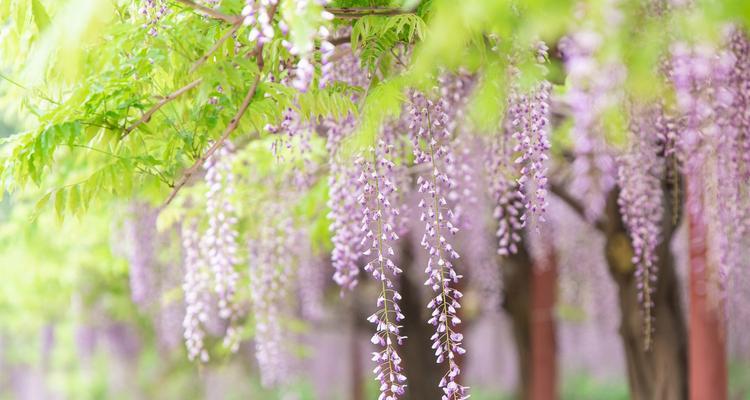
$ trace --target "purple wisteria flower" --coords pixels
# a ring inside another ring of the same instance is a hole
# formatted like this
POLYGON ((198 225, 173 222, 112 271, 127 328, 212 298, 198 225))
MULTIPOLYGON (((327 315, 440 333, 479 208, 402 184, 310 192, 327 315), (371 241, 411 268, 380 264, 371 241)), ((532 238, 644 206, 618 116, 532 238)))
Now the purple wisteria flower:
POLYGON ((360 170, 359 184, 363 187, 358 202, 362 210, 361 231, 363 236, 361 244, 363 256, 370 259, 365 268, 378 283, 377 311, 368 317, 368 321, 376 325, 376 330, 371 339, 372 344, 379 345, 383 349, 372 353, 372 360, 377 364, 373 371, 380 384, 380 399, 397 399, 405 393, 406 377, 403 373, 402 360, 395 347, 402 344, 405 337, 400 334, 400 322, 405 318, 398 304, 401 297, 393 283, 393 278, 403 271, 391 260, 395 253, 391 244, 399 238, 395 230, 398 210, 393 203, 393 197, 397 189, 391 173, 395 164, 386 157, 390 151, 388 144, 381 140, 375 149, 369 151, 373 159, 368 160, 361 156, 355 162, 360 170))
POLYGON ((255 324, 255 349, 261 377, 261 383, 267 388, 287 382, 293 369, 293 359, 289 349, 291 339, 289 330, 283 325, 294 315, 290 301, 294 261, 295 228, 290 218, 278 218, 282 213, 282 203, 267 204, 267 215, 262 219, 257 236, 249 240, 249 270, 252 313, 255 324))
POLYGON ((354 119, 349 116, 346 120, 339 122, 332 121, 328 124, 328 136, 327 147, 329 154, 329 164, 331 170, 329 174, 329 196, 328 205, 330 209, 328 217, 331 221, 330 229, 333 234, 332 238, 333 246, 331 255, 332 263, 335 272, 333 276, 334 281, 344 289, 350 290, 357 285, 359 272, 358 262, 361 253, 362 231, 360 227, 363 211, 358 202, 362 194, 364 186, 360 181, 361 172, 357 166, 340 159, 339 150, 340 143, 344 136, 354 125, 354 119))
POLYGON ((518 252, 518 245, 522 239, 521 233, 523 228, 523 223, 520 218, 523 208, 523 198, 520 194, 515 177, 517 173, 517 165, 513 163, 512 146, 506 134, 499 134, 494 136, 488 146, 489 150, 486 158, 485 165, 491 176, 488 189, 494 203, 493 219, 498 223, 495 234, 498 239, 498 255, 505 256, 518 252))
POLYGON ((143 28, 148 30, 148 34, 154 37, 158 35, 158 30, 157 28, 160 22, 169 12, 169 10, 164 0, 142 0, 140 9, 137 11, 147 19, 146 23, 144 23, 143 28))
POLYGON ((206 213, 208 217, 208 227, 201 239, 200 245, 209 267, 213 273, 214 284, 213 289, 218 297, 219 316, 230 322, 224 341, 225 345, 233 351, 237 351, 239 344, 238 332, 234 325, 238 315, 237 305, 234 301, 239 275, 235 269, 237 262, 237 222, 236 212, 231 198, 234 194, 234 175, 232 171, 232 144, 227 142, 203 164, 206 171, 205 179, 208 189, 206 196, 206 213))
POLYGON ((204 258, 201 253, 199 244, 200 240, 194 223, 185 221, 182 226, 182 245, 184 256, 184 265, 185 273, 183 286, 186 311, 183 322, 184 336, 188 353, 188 357, 191 361, 197 359, 205 363, 210 359, 204 345, 205 333, 204 325, 208 322, 209 317, 208 313, 210 301, 210 293, 211 277, 204 258))
POLYGON ((273 39, 275 32, 272 23, 272 17, 269 13, 272 7, 276 6, 279 0, 246 0, 245 3, 246 4, 241 13, 244 18, 243 25, 252 26, 247 38, 251 42, 256 42, 260 45, 268 42, 273 39))
POLYGON ((468 388, 460 384, 457 379, 460 372, 456 357, 465 353, 462 343, 463 335, 455 330, 461 321, 457 314, 460 307, 459 299, 464 295, 454 287, 462 277, 456 272, 453 263, 460 256, 447 238, 456 234, 459 230, 452 221, 454 216, 446 197, 454 185, 453 179, 446 172, 455 161, 450 144, 451 133, 448 129, 449 119, 445 109, 445 100, 441 99, 434 101, 420 93, 415 91, 410 93, 409 114, 410 121, 409 134, 413 144, 415 164, 428 166, 428 173, 417 176, 417 191, 422 195, 419 204, 421 211, 420 219, 425 225, 425 233, 422 238, 421 245, 427 252, 429 257, 425 271, 429 277, 424 284, 428 286, 437 294, 428 304, 428 308, 433 311, 428 322, 435 327, 435 333, 431 338, 438 363, 448 363, 448 370, 439 381, 439 387, 443 389, 443 399, 461 399, 468 398, 468 388))
POLYGON ((665 161, 660 143, 664 133, 654 131, 661 113, 659 108, 633 107, 630 128, 630 149, 620 158, 617 184, 619 188, 618 204, 623 221, 630 235, 634 253, 632 261, 636 268, 635 276, 637 280, 638 298, 643 307, 645 348, 649 350, 654 327, 654 305, 653 296, 655 292, 658 271, 657 266, 657 249, 662 239, 662 223, 664 204, 662 185, 662 180, 665 175, 665 161))
POLYGON ((547 206, 547 163, 550 144, 548 139, 549 123, 549 104, 551 85, 548 81, 543 81, 527 95, 516 91, 511 92, 510 106, 509 111, 513 136, 516 142, 514 152, 520 154, 514 162, 520 165, 520 177, 517 181, 519 186, 519 195, 523 200, 525 210, 520 220, 524 225, 528 222, 538 230, 537 224, 544 221, 544 216, 547 206))
POLYGON ((614 187, 617 173, 615 159, 605 140, 603 118, 607 110, 620 103, 622 95, 621 87, 625 77, 625 69, 618 62, 603 62, 598 59, 598 52, 604 40, 602 34, 584 29, 560 40, 560 48, 563 54, 569 89, 564 98, 565 102, 570 108, 573 125, 571 129, 575 159, 572 164, 573 179, 570 188, 582 199, 587 219, 593 221, 599 218, 604 211, 607 193, 614 187))

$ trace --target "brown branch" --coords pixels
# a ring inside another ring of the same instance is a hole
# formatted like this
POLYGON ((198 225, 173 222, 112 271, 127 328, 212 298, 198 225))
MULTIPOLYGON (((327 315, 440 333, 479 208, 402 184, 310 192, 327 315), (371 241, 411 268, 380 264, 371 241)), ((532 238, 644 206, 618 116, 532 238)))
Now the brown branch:
MULTIPOLYGON (((238 126, 241 119, 249 107, 252 100, 255 95, 260 82, 262 72, 264 67, 263 52, 264 45, 262 44, 257 47, 257 58, 256 63, 258 67, 258 73, 255 77, 252 84, 247 93, 237 112, 223 132, 220 138, 200 157, 186 170, 181 177, 175 184, 172 191, 160 208, 162 209, 171 203, 181 188, 187 183, 191 176, 197 172, 205 162, 209 158, 220 148, 230 135, 238 126)), ((276 12, 278 5, 278 1, 270 10, 269 15, 272 19, 276 12)))
POLYGON ((338 37, 330 39, 329 42, 335 46, 337 46, 350 43, 351 41, 351 37, 352 36, 348 35, 346 36, 338 37))
MULTIPOLYGON (((561 185, 555 184, 551 184, 549 187, 551 192, 566 203, 572 209, 584 220, 588 222, 584 206, 575 198, 561 185)), ((601 232, 606 232, 607 228, 605 220, 599 219, 592 222, 592 225, 601 232)))
POLYGON ((344 19, 358 18, 371 15, 380 16, 391 16, 407 14, 411 14, 415 11, 412 9, 392 8, 372 7, 364 7, 360 8, 327 8, 325 9, 337 18, 344 19))
POLYGON ((246 95, 239 109, 226 128, 219 139, 211 146, 205 154, 200 157, 184 172, 182 176, 175 184, 172 192, 161 207, 162 208, 166 207, 174 199, 178 192, 188 181, 192 175, 196 173, 205 162, 209 158, 220 148, 232 132, 236 129, 239 124, 240 120, 245 113, 249 106, 251 101, 255 94, 260 81, 260 73, 255 78, 253 83, 246 95))
POLYGON ((216 19, 222 20, 231 24, 236 24, 240 23, 243 19, 241 16, 229 15, 220 12, 216 10, 194 2, 190 0, 173 0, 194 9, 200 11, 209 16, 216 19))
POLYGON ((121 138, 121 140, 128 136, 135 129, 142 124, 148 122, 153 115, 155 113, 166 104, 174 100, 178 97, 196 87, 203 81, 202 77, 195 80, 163 98, 142 115, 138 120, 126 128, 125 127, 124 133, 121 138))
POLYGON ((224 42, 237 32, 241 25, 240 23, 236 23, 230 31, 229 31, 218 40, 211 49, 193 64, 188 73, 191 74, 198 69, 201 65, 207 61, 209 57, 219 49, 224 42))

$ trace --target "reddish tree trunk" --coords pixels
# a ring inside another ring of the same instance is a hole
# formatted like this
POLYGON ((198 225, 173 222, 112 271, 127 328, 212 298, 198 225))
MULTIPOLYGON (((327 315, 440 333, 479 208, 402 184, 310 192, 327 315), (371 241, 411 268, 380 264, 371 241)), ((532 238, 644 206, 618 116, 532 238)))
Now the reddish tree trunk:
MULTIPOLYGON (((710 265, 707 258, 707 233, 701 197, 702 187, 688 188, 688 209, 690 288, 689 321, 689 391, 691 400, 726 400, 728 396, 727 370, 724 328, 724 320, 720 305, 712 304, 708 296, 709 281, 711 277, 710 265)), ((687 183, 699 185, 699 180, 687 183)))
POLYGON ((556 327, 554 315, 554 310, 556 298, 557 271, 556 261, 554 253, 550 251, 545 260, 539 260, 532 274, 531 355, 531 371, 530 400, 551 400, 557 398, 556 334, 556 327))

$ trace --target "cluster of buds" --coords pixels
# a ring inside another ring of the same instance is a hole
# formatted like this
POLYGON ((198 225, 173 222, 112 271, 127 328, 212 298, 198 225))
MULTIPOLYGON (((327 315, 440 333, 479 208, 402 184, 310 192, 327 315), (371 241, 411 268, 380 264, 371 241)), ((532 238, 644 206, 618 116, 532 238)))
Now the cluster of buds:
POLYGON ((157 27, 162 18, 170 11, 163 0, 144 0, 138 12, 145 17, 147 21, 143 26, 144 29, 148 29, 148 34, 155 37, 158 33, 157 27))

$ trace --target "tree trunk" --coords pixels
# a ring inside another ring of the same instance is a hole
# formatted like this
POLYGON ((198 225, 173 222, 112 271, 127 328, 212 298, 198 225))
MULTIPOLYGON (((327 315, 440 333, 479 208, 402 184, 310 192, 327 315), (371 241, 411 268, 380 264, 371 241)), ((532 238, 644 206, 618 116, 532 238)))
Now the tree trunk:
POLYGON ((428 318, 426 306, 427 302, 422 297, 419 285, 415 284, 412 278, 414 272, 419 273, 424 269, 416 264, 412 252, 412 242, 411 235, 404 234, 400 255, 400 263, 404 271, 399 278, 400 293, 402 297, 400 304, 403 314, 407 316, 403 321, 402 334, 407 337, 402 348, 402 355, 405 373, 407 377, 407 383, 405 399, 419 400, 428 399, 440 399, 443 393, 438 386, 442 375, 441 371, 442 365, 437 364, 431 345, 430 337, 433 333, 433 327, 427 323, 428 318))
POLYGON ((532 290, 531 349, 531 369, 530 400, 551 400, 557 398, 557 370, 556 357, 557 353, 556 338, 556 327, 554 313, 557 284, 557 267, 554 251, 550 251, 545 260, 537 260, 533 269, 532 290))
POLYGON ((362 349, 360 343, 360 328, 363 313, 357 296, 350 292, 351 300, 350 312, 351 316, 350 337, 350 362, 351 364, 350 400, 365 400, 365 396, 364 379, 365 375, 362 366, 362 349))
POLYGON ((517 399, 527 399, 530 394, 531 374, 531 282, 533 269, 531 259, 524 245, 521 244, 517 253, 504 258, 501 262, 504 286, 503 307, 505 311, 511 319, 517 357, 519 376, 518 386, 516 390, 517 399))
POLYGON ((694 182, 698 186, 687 190, 689 248, 690 288, 689 321, 690 332, 689 339, 689 354, 690 400, 701 400, 705 399, 724 400, 728 398, 727 364, 726 360, 725 327, 721 304, 713 304, 708 297, 711 276, 717 276, 711 272, 707 256, 707 231, 703 205, 700 196, 702 189, 699 185, 700 181, 694 182), (691 198, 695 193, 697 198, 691 198))
POLYGON ((653 296, 655 321, 652 346, 650 351, 645 350, 642 308, 637 296, 637 282, 634 273, 635 268, 631 260, 633 252, 617 203, 618 191, 614 189, 609 195, 607 206, 608 222, 606 228, 606 256, 610 272, 618 287, 621 316, 620 334, 623 340, 632 400, 682 400, 687 398, 687 336, 680 296, 680 289, 669 244, 673 233, 672 213, 669 202, 665 202, 665 208, 662 233, 662 241, 657 251, 658 257, 658 271, 656 291, 653 296))

